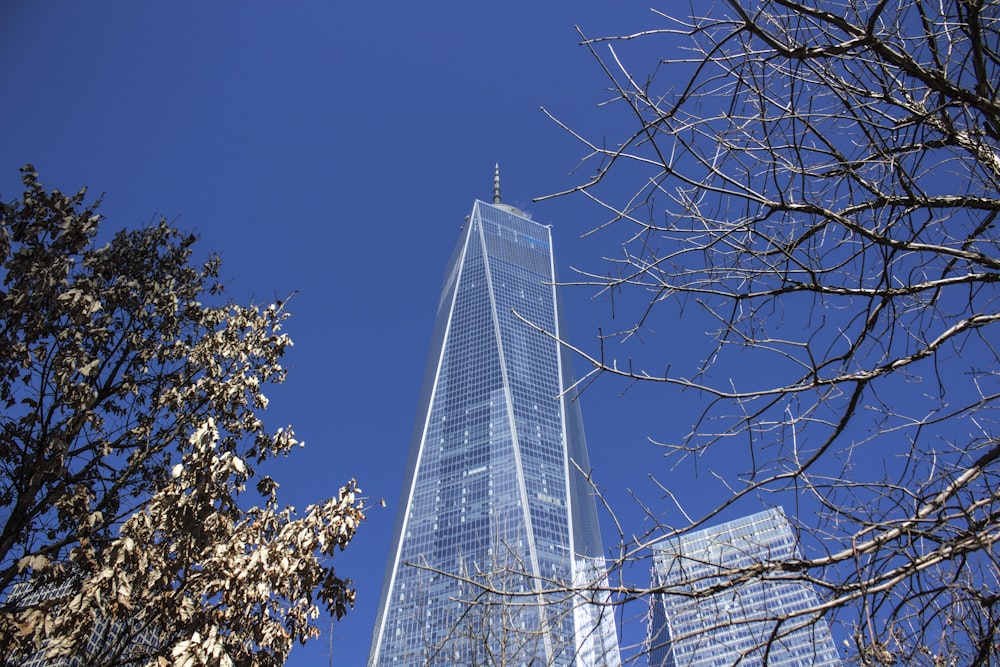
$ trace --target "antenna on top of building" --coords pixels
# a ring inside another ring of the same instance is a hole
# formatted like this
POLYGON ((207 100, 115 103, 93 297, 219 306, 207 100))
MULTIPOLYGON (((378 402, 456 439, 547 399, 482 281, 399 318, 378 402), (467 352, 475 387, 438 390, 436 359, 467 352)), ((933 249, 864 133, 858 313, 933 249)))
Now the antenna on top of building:
POLYGON ((501 204, 500 176, 499 171, 499 166, 497 162, 495 166, 494 189, 493 204, 501 204))

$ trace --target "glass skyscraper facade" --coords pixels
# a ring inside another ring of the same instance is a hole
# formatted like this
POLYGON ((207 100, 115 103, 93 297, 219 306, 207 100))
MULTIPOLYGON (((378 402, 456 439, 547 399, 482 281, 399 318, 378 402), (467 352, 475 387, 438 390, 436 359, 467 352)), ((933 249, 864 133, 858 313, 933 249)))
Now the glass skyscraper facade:
MULTIPOLYGON (((123 667, 140 667, 149 663, 149 656, 154 654, 164 644, 161 630, 137 620, 133 621, 110 620, 105 617, 98 616, 89 631, 81 652, 69 655, 55 656, 48 653, 51 646, 47 640, 38 651, 26 655, 0 654, 0 665, 7 667, 84 667, 90 665, 114 664, 123 667)), ((28 579, 15 584, 8 598, 4 603, 13 607, 44 607, 49 605, 57 607, 70 601, 79 591, 79 579, 71 576, 59 582, 44 584, 28 579)))
POLYGON ((839 666, 841 662, 825 620, 805 611, 817 606, 817 596, 808 584, 778 573, 726 587, 710 596, 696 594, 726 581, 725 571, 761 563, 770 563, 799 557, 795 537, 787 518, 779 508, 766 511, 682 536, 657 546, 653 555, 653 586, 664 591, 652 596, 648 632, 649 664, 653 667, 720 667, 734 665, 745 667, 839 666))
POLYGON ((569 357, 553 339, 527 325, 518 315, 544 330, 561 336, 550 230, 514 208, 500 203, 498 183, 493 204, 475 201, 447 269, 438 308, 426 378, 419 408, 369 660, 369 666, 464 665, 579 665, 616 667, 620 662, 612 612, 600 594, 547 593, 563 584, 588 588, 604 581, 602 549, 594 497, 582 471, 590 467, 569 357))

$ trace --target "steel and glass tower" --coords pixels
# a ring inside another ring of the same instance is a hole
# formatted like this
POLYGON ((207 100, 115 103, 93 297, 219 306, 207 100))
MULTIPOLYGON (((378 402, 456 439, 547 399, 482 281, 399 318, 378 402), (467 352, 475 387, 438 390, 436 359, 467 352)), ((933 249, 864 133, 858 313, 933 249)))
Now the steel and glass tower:
POLYGON ((808 584, 781 573, 753 578, 721 589, 712 595, 706 591, 725 582, 727 571, 798 558, 796 540, 788 520, 780 509, 772 509, 673 539, 656 547, 653 556, 653 586, 664 591, 651 597, 648 642, 650 667, 721 667, 735 665, 742 667, 835 667, 841 664, 826 621, 809 610, 817 609, 817 596, 808 584))
POLYGON ((590 469, 579 407, 574 391, 570 359, 554 339, 522 321, 558 337, 563 331, 556 292, 550 228, 501 202, 496 174, 493 204, 475 201, 446 270, 390 555, 369 660, 370 667, 433 665, 559 665, 616 666, 620 663, 612 613, 600 594, 545 593, 567 584, 587 589, 604 581, 602 549, 594 498, 582 472, 590 469))

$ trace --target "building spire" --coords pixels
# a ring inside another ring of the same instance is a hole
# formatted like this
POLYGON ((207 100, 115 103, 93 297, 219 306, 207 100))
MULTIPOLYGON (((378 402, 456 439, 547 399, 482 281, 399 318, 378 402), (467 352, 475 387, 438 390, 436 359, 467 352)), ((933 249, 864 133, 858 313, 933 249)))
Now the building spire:
POLYGON ((493 200, 494 204, 501 204, 500 176, 499 171, 499 166, 497 162, 495 166, 494 187, 494 193, 493 200))

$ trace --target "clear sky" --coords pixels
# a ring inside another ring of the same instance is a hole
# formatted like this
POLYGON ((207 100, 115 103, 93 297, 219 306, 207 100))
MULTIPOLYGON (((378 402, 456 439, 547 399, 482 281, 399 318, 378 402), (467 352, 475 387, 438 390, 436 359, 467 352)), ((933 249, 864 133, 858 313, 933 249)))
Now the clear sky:
MULTIPOLYGON (((273 428, 291 422, 307 447, 276 467, 285 501, 300 507, 330 495, 351 476, 388 508, 373 508, 350 549, 337 559, 338 571, 358 585, 357 608, 326 637, 292 653, 291 667, 330 664, 345 665, 365 664, 431 330, 445 264, 474 199, 491 197, 494 162, 501 163, 504 199, 554 227, 558 272, 569 279, 572 266, 601 271, 601 257, 616 253, 615 236, 578 237, 605 220, 605 213, 581 196, 533 204, 531 199, 584 181, 589 172, 569 173, 583 155, 580 146, 540 111, 541 106, 596 138, 620 136, 626 119, 597 109, 609 95, 603 75, 582 46, 574 25, 593 35, 640 31, 658 23, 645 4, 620 1, 535 2, 479 0, 415 2, 92 2, 4 0, 0 8, 0 199, 20 195, 18 166, 33 162, 47 187, 103 193, 107 229, 144 225, 162 215, 201 236, 201 252, 219 251, 231 299, 243 302, 293 297, 289 383, 274 392, 266 420, 273 428)), ((648 527, 626 490, 632 488, 657 511, 668 509, 646 474, 653 473, 691 503, 719 498, 711 477, 662 470, 658 450, 645 439, 677 440, 690 429, 692 410, 674 390, 638 388, 621 397, 622 386, 601 380, 582 397, 593 470, 630 533, 648 527)), ((563 289, 571 339, 594 351, 597 326, 608 326, 610 307, 585 287, 563 289)), ((684 354, 686 342, 703 336, 704 328, 680 323, 657 340, 684 354)), ((629 576, 643 584, 649 571, 640 567, 629 576)), ((617 539, 608 521, 604 537, 610 547, 617 539)), ((636 622, 626 644, 642 634, 636 622)))

